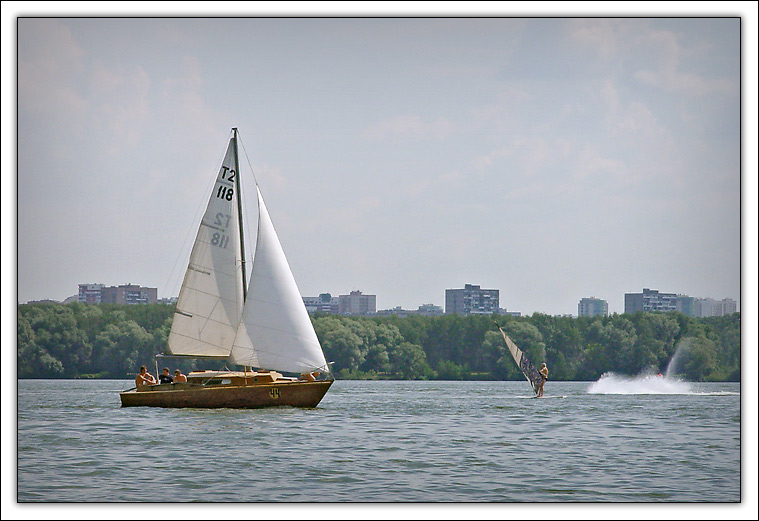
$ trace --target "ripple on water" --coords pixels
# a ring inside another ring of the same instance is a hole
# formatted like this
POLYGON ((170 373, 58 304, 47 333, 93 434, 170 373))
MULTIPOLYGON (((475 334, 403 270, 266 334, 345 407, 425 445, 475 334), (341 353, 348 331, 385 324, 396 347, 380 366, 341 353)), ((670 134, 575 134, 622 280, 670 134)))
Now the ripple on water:
MULTIPOLYGON (((306 410, 290 408, 258 410, 136 409, 119 407, 117 395, 129 382, 19 381, 18 446, 18 499, 22 502, 160 501, 431 502, 638 502, 741 501, 733 481, 740 468, 740 414, 723 412, 740 410, 740 394, 651 396, 587 394, 587 384, 553 382, 551 391, 565 398, 558 400, 534 400, 524 390, 525 382, 336 382, 318 408, 306 410), (135 470, 135 461, 148 463, 135 470)), ((703 392, 734 392, 739 386, 704 384, 703 392)))

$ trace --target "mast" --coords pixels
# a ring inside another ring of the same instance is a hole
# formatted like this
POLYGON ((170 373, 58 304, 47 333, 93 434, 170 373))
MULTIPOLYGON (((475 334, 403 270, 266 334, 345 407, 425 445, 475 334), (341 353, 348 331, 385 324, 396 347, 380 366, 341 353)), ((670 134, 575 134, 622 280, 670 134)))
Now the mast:
POLYGON ((238 216, 238 223, 240 239, 241 257, 242 280, 243 298, 243 303, 246 299, 247 294, 246 271, 246 258, 244 244, 243 220, 242 207, 240 176, 238 150, 237 142, 238 130, 235 126, 232 130, 233 132, 233 140, 234 162, 236 175, 235 176, 235 185, 237 194, 238 216))

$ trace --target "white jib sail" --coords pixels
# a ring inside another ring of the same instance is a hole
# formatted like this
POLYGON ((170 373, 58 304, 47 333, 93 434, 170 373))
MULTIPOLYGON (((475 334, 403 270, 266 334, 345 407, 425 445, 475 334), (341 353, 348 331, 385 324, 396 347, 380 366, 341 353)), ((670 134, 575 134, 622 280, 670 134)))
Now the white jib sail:
POLYGON ((177 306, 168 340, 168 354, 198 356, 228 356, 232 347, 243 306, 240 238, 236 192, 236 167, 234 136, 230 141, 225 157, 215 183, 191 253, 188 266, 178 298, 177 306))
POLYGON ((259 224, 251 278, 241 321, 231 354, 231 360, 237 364, 289 372, 302 373, 317 370, 326 371, 327 364, 322 350, 260 192, 257 187, 259 210, 259 224))

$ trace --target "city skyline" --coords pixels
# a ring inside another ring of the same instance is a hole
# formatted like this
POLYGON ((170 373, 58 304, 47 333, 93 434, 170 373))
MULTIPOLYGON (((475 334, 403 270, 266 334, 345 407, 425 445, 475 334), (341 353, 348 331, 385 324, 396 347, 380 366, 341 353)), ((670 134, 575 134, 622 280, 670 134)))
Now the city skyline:
MULTIPOLYGON (((392 305, 385 307, 375 306, 377 311, 390 311, 398 309, 409 311, 431 305, 446 309, 446 297, 449 291, 460 291, 471 286, 479 290, 500 292, 500 288, 483 288, 477 284, 464 283, 463 288, 445 287, 442 304, 435 301, 425 302, 409 307, 398 305, 392 305)), ((90 283, 78 283, 78 292, 58 301, 60 302, 69 301, 77 297, 81 303, 83 287, 90 286, 103 288, 112 291, 133 286, 138 289, 147 290, 157 290, 158 288, 142 286, 138 284, 126 283, 111 285, 90 282, 90 283)), ((344 292, 321 291, 317 294, 311 295, 300 294, 304 301, 308 299, 315 299, 323 295, 338 296, 348 296, 355 293, 373 297, 378 297, 376 292, 368 292, 358 289, 354 289, 344 292)), ((677 292, 673 293, 656 289, 642 288, 643 292, 651 291, 655 293, 670 294, 679 297, 686 297, 698 300, 731 301, 737 303, 738 301, 729 297, 724 297, 689 295, 677 292)), ((593 295, 586 295, 578 298, 577 303, 587 300, 597 300, 605 302, 608 310, 609 299, 593 295)), ((159 300, 154 293, 153 300, 167 302, 176 300, 178 295, 163 295, 159 300)), ((499 305, 499 309, 510 313, 517 312, 524 316, 528 316, 534 314, 524 312, 518 308, 508 309, 499 305)), ((624 302, 629 295, 638 293, 626 292, 623 296, 623 310, 617 313, 625 313, 626 306, 624 302)), ((571 312, 552 313, 557 316, 576 315, 571 312)), ((28 302, 30 303, 57 299, 43 298, 28 302)), ((741 307, 737 306, 737 310, 739 313, 741 307)))
POLYGON ((246 162, 251 162, 303 296, 325 289, 380 288, 378 308, 411 307, 442 300, 444 280, 453 288, 470 282, 502 290, 502 308, 551 314, 572 312, 581 296, 606 296, 610 313, 623 312, 624 293, 646 287, 673 289, 680 293, 741 301, 741 54, 739 18, 515 18, 429 19, 120 19, 20 19, 18 29, 17 301, 69 297, 66 288, 86 279, 113 280, 116 273, 160 290, 160 298, 176 295, 190 233, 231 127, 240 127, 246 162), (243 34, 239 49, 228 49, 223 33, 243 34))

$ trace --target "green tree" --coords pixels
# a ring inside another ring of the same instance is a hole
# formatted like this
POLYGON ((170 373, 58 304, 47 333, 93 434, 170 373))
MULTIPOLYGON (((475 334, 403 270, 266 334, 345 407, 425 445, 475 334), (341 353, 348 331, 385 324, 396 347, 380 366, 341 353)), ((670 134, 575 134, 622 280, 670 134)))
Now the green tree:
POLYGON ((355 331, 356 327, 346 327, 341 319, 334 317, 325 317, 316 321, 316 331, 328 361, 334 362, 333 371, 338 372, 345 370, 351 372, 356 372, 365 360, 366 354, 361 337, 355 331))
MULTIPOLYGON (((528 317, 469 315, 421 316, 349 317, 317 314, 312 320, 328 361, 336 362, 332 369, 341 377, 360 378, 394 377, 399 378, 478 378, 522 379, 521 375, 492 322, 498 321, 535 366, 546 360, 553 379, 595 380, 607 370, 632 375, 651 368, 663 371, 669 364, 682 366, 681 373, 694 380, 740 381, 741 343, 741 314, 699 319, 673 312, 628 314, 605 317, 553 317, 538 313, 528 317)), ((17 373, 20 378, 76 377, 87 373, 120 378, 136 371, 140 364, 149 364, 155 353, 164 352, 175 306, 157 305, 97 305, 44 303, 19 305, 17 309, 17 373)), ((220 366, 224 364, 204 361, 203 366, 220 366)))
POLYGON ((634 326, 628 318, 616 314, 603 328, 600 335, 600 342, 606 353, 607 358, 610 362, 610 367, 606 370, 627 374, 636 374, 640 371, 635 362, 633 348, 637 337, 634 326))
POLYGON ((703 381, 710 380, 717 367, 717 351, 715 342, 703 336, 695 336, 682 339, 680 348, 681 354, 675 371, 679 374, 683 374, 689 381, 703 381))
POLYGON ((47 350, 37 345, 34 339, 35 334, 27 318, 19 314, 17 321, 17 373, 19 378, 45 378, 58 376, 63 373, 63 364, 57 359, 49 354, 47 350))
POLYGON ((440 361, 435 368, 436 378, 440 380, 467 380, 470 373, 469 367, 457 364, 451 361, 440 361))
POLYGON ((397 326, 392 324, 380 323, 371 323, 374 329, 371 338, 371 342, 368 346, 364 362, 361 366, 361 370, 366 372, 373 371, 376 373, 387 373, 392 370, 389 353, 391 351, 401 344, 404 340, 397 326))
POLYGON ((134 321, 130 320, 119 324, 110 324, 96 337, 95 342, 99 356, 96 362, 96 372, 104 372, 115 378, 123 378, 138 371, 140 365, 149 365, 157 352, 152 341, 153 337, 134 321))
POLYGON ((630 371, 640 373, 647 369, 658 371, 665 370, 668 361, 674 353, 675 343, 679 330, 679 325, 675 316, 656 313, 637 313, 630 318, 635 327, 636 339, 632 349, 630 371))
POLYGON ((489 330, 485 333, 479 353, 479 359, 475 360, 475 367, 480 370, 486 371, 498 379, 504 379, 510 374, 503 365, 498 363, 503 355, 511 356, 508 352, 502 336, 498 331, 489 330))
POLYGON ((407 342, 403 342, 392 350, 389 354, 392 368, 394 375, 402 379, 425 379, 434 378, 435 374, 427 362, 425 353, 421 346, 407 342))
POLYGON ((34 332, 34 343, 41 349, 36 353, 45 359, 46 363, 51 363, 50 367, 57 371, 58 365, 53 361, 44 356, 45 353, 62 364, 62 370, 59 376, 68 377, 78 376, 80 368, 88 368, 90 362, 91 346, 86 336, 78 327, 72 308, 68 306, 50 304, 41 306, 30 315, 30 324, 34 332))

